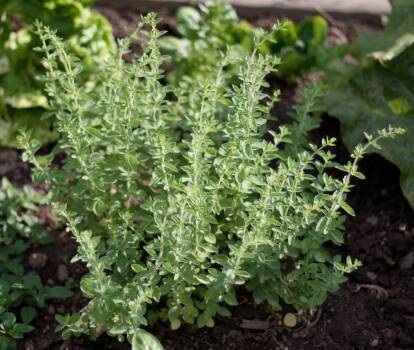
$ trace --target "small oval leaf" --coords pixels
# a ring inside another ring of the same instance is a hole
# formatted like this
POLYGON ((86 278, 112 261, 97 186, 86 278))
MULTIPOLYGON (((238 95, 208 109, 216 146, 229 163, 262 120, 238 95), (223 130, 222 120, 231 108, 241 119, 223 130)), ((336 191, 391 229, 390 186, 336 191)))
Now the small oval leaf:
POLYGON ((164 350, 163 346, 155 336, 145 330, 139 329, 134 334, 132 338, 131 344, 132 346, 132 350, 164 350))
POLYGON ((341 208, 347 213, 352 216, 355 216, 355 213, 351 206, 349 206, 346 202, 342 202, 341 204, 341 208))

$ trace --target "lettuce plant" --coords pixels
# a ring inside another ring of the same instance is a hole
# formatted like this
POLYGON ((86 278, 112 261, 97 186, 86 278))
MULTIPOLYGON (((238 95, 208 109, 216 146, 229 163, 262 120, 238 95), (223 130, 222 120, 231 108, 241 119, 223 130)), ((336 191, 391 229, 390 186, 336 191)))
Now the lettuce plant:
POLYGON ((352 64, 340 57, 329 63, 326 79, 327 90, 326 107, 329 114, 339 119, 341 123, 341 131, 346 144, 350 150, 364 138, 363 130, 370 132, 388 125, 405 128, 408 132, 404 136, 392 141, 388 140, 384 142, 384 148, 376 151, 390 161, 397 165, 401 172, 401 187, 410 204, 414 207, 414 54, 414 3, 409 0, 393 0, 392 5, 392 13, 383 32, 363 32, 354 44, 342 51, 354 58, 352 64))
POLYGON ((81 280, 81 290, 91 301, 79 314, 58 317, 65 335, 87 333, 95 337, 104 332, 122 339, 126 335, 135 349, 161 349, 161 344, 143 328, 159 320, 169 322, 173 330, 185 323, 213 327, 215 315, 230 316, 230 306, 238 305, 237 290, 242 285, 251 291, 257 303, 266 302, 278 311, 285 302, 299 309, 312 308, 324 302, 328 292, 334 292, 345 279, 345 274, 358 266, 358 262, 331 255, 324 245, 329 242, 342 245, 345 213, 353 214, 352 208, 345 202, 352 176, 363 177, 356 165, 368 148, 384 137, 392 137, 402 131, 394 129, 380 131, 377 137, 367 136, 368 142, 355 148, 351 161, 343 166, 336 164, 329 148, 334 145, 335 139, 324 139, 319 146, 307 143, 305 136, 318 122, 312 113, 320 110, 321 88, 317 86, 305 92, 303 105, 295 107, 294 123, 269 132, 274 142, 264 141, 265 125, 277 96, 265 94, 266 77, 275 70, 279 61, 272 55, 262 54, 257 50, 273 33, 257 33, 250 56, 236 60, 230 49, 220 53, 221 60, 205 63, 211 72, 202 79, 186 77, 176 85, 163 84, 162 66, 164 59, 160 51, 156 16, 144 17, 136 35, 144 44, 144 53, 132 63, 125 63, 123 57, 128 52, 129 40, 121 40, 117 51, 104 65, 97 78, 104 83, 96 90, 86 91, 80 82, 80 66, 65 49, 65 45, 47 28, 39 29, 47 69, 46 86, 62 137, 55 150, 49 155, 35 156, 40 144, 24 132, 19 141, 26 150, 24 157, 36 166, 35 180, 50 183, 53 202, 80 246, 75 260, 82 260, 90 270, 81 280), (224 69, 230 61, 239 68, 234 84, 227 85, 224 69), (64 164, 59 170, 51 166, 54 157, 62 152, 67 155, 64 164), (328 174, 333 166, 343 171, 344 177, 337 179, 328 174), (91 116, 99 116, 100 123, 91 123, 91 116))
MULTIPOLYGON (((220 58, 219 53, 232 45, 234 56, 249 56, 254 48, 254 37, 260 30, 249 23, 239 19, 232 6, 223 2, 209 1, 204 5, 200 5, 199 10, 187 6, 179 9, 176 16, 176 26, 179 37, 171 36, 166 36, 161 39, 162 52, 171 57, 174 68, 168 76, 171 82, 178 82, 186 75, 203 77, 207 72, 204 70, 220 58)), ((283 30, 278 30, 262 44, 260 49, 262 53, 270 53, 281 57, 282 61, 276 74, 284 79, 288 79, 298 75, 312 66, 316 61, 317 54, 324 45, 328 32, 328 26, 325 20, 319 15, 297 24, 293 23, 287 20, 283 20, 283 30)), ((230 78, 237 75, 237 66, 230 64, 225 70, 230 78)))
POLYGON ((24 334, 35 330, 31 323, 37 315, 37 308, 47 307, 46 300, 53 298, 64 298, 71 295, 70 291, 61 286, 49 287, 44 286, 38 274, 25 272, 23 264, 24 255, 29 246, 29 240, 36 240, 42 243, 47 243, 49 238, 43 231, 36 217, 38 206, 47 203, 47 197, 39 194, 29 187, 18 189, 14 185, 4 178, 1 183, 0 190, 0 350, 16 350, 17 340, 23 338, 24 334))
POLYGON ((70 52, 78 57, 82 61, 84 78, 91 86, 95 82, 92 75, 113 47, 111 28, 105 18, 93 11, 88 7, 94 1, 76 0, 0 0, 0 75, 0 144, 11 145, 15 144, 15 138, 20 128, 25 126, 33 129, 39 139, 44 143, 50 142, 57 137, 57 133, 51 127, 53 119, 41 119, 49 105, 43 90, 43 85, 36 80, 36 76, 44 71, 41 61, 41 55, 33 49, 39 45, 38 40, 32 29, 35 20, 39 20, 57 31, 60 36, 68 40, 70 52))

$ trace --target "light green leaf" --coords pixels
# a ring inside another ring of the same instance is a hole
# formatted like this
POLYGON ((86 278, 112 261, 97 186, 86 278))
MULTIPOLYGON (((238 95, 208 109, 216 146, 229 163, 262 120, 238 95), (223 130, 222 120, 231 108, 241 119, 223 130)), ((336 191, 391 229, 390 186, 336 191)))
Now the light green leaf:
POLYGON ((394 59, 402 53, 414 43, 414 34, 410 33, 406 33, 398 38, 392 46, 385 51, 375 51, 366 56, 372 57, 384 64, 388 61, 390 61, 394 59))
POLYGON ((184 36, 190 36, 194 34, 199 28, 199 23, 201 20, 201 16, 199 12, 195 8, 186 6, 180 8, 177 12, 176 19, 177 31, 184 36))
POLYGON ((350 215, 353 216, 355 216, 355 213, 352 207, 345 202, 342 202, 341 204, 341 208, 350 215))
POLYGON ((10 69, 10 64, 9 60, 6 55, 5 57, 4 55, 2 56, 0 56, 0 75, 7 73, 10 69))
POLYGON ((140 329, 133 334, 131 342, 132 348, 132 350, 164 350, 163 346, 155 336, 144 330, 140 329))
POLYGON ((36 107, 40 107, 47 108, 48 104, 46 97, 39 91, 34 91, 30 93, 23 93, 5 97, 5 102, 12 107, 18 109, 24 109, 36 107))

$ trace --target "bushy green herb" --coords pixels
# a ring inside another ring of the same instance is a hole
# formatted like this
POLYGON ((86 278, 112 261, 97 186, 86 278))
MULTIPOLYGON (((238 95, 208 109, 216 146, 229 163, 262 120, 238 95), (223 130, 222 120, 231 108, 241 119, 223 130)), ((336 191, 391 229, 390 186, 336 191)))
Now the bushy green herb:
POLYGON ((368 32, 362 33, 356 42, 343 50, 343 54, 351 54, 355 61, 350 65, 342 56, 330 62, 326 79, 327 90, 326 103, 328 113, 341 121, 341 130, 346 145, 351 149, 364 138, 363 130, 370 132, 388 125, 406 128, 407 134, 397 140, 387 140, 382 150, 376 151, 399 167, 401 174, 401 185, 404 193, 412 206, 414 206, 414 36, 414 2, 409 0, 393 0, 392 5, 392 13, 383 32, 368 32))
MULTIPOLYGON (((234 55, 248 57, 254 48, 254 37, 261 31, 246 21, 240 21, 232 6, 223 2, 209 1, 198 10, 192 7, 183 7, 178 10, 176 17, 177 31, 181 37, 167 36, 161 39, 162 52, 170 56, 175 67, 168 76, 171 82, 179 82, 186 75, 203 78, 209 66, 220 60, 220 53, 228 46, 232 47, 234 55)), ((273 36, 261 45, 260 49, 262 53, 275 54, 283 59, 276 74, 286 79, 296 76, 308 69, 315 63, 318 52, 324 45, 328 30, 328 25, 322 17, 316 16, 297 25, 287 20, 283 21, 283 30, 275 31, 273 36)), ((229 62, 229 66, 224 69, 230 78, 237 75, 238 68, 233 62, 229 62)))
POLYGON ((21 136, 20 142, 26 150, 24 157, 36 166, 35 179, 50 183, 53 201, 80 246, 75 260, 82 260, 90 271, 81 280, 81 290, 91 300, 82 313, 57 317, 65 335, 87 333, 96 336, 104 332, 122 339, 125 334, 136 349, 160 349, 160 343, 142 328, 158 320, 169 320, 172 328, 177 329, 183 322, 212 327, 215 315, 230 316, 229 306, 237 305, 236 287, 245 285, 252 292, 256 302, 267 302, 279 311, 282 301, 299 309, 316 307, 345 280, 345 274, 359 265, 349 258, 343 263, 340 256, 332 256, 324 246, 328 242, 343 244, 344 213, 353 214, 353 210, 346 202, 352 176, 363 178, 356 165, 367 149, 385 137, 392 137, 402 130, 382 130, 375 139, 368 135, 368 143, 355 149, 351 162, 344 166, 337 165, 329 148, 334 145, 335 139, 324 139, 320 146, 307 144, 305 134, 318 124, 312 113, 321 109, 320 87, 316 86, 305 92, 303 105, 297 106, 293 124, 270 132, 274 142, 264 141, 265 124, 277 95, 270 96, 263 92, 268 74, 274 72, 279 61, 271 55, 262 55, 256 49, 274 33, 259 33, 250 56, 232 62, 239 70, 234 85, 226 85, 224 68, 235 56, 228 51, 221 51, 219 61, 206 63, 211 71, 204 79, 186 78, 177 85, 162 85, 163 72, 156 18, 151 15, 142 20, 137 36, 145 43, 143 54, 130 65, 122 60, 129 47, 129 40, 120 41, 118 50, 103 67, 98 78, 104 84, 98 89, 86 92, 79 83, 79 64, 68 55, 62 42, 46 27, 39 30, 45 56, 47 89, 62 138, 52 155, 36 156, 39 144, 26 133, 21 136), (55 154, 66 153, 66 161, 61 169, 50 167, 55 154), (344 177, 336 180, 326 171, 334 167, 344 171, 344 177), (100 124, 92 125, 90 116, 99 116, 100 124))
POLYGON ((39 194, 29 187, 25 187, 21 190, 12 185, 9 181, 3 178, 0 189, 0 350, 10 350, 16 348, 16 340, 22 338, 25 333, 31 332, 34 328, 31 324, 37 313, 37 308, 46 306, 46 300, 52 298, 63 298, 72 295, 69 291, 62 287, 45 287, 37 274, 25 272, 22 262, 30 240, 37 240, 44 243, 49 241, 48 237, 43 231, 37 220, 35 214, 40 204, 45 204, 47 198, 39 194))
POLYGON ((37 137, 44 143, 49 142, 57 137, 57 133, 51 128, 53 119, 40 119, 48 107, 48 102, 43 90, 43 85, 36 80, 36 76, 44 71, 39 53, 33 49, 40 44, 32 29, 34 21, 38 20, 52 28, 57 29, 59 36, 68 40, 70 52, 75 55, 82 61, 84 77, 92 87, 95 81, 91 75, 97 69, 113 47, 111 28, 105 18, 88 8, 93 1, 75 0, 0 0, 0 144, 14 145, 16 136, 19 129, 25 126, 33 129, 37 137))

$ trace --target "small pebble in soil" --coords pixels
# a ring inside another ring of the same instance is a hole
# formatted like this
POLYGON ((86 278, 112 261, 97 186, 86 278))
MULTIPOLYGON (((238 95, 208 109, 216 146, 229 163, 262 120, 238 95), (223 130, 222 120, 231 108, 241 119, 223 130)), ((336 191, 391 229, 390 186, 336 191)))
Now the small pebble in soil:
POLYGON ((58 241, 62 243, 66 243, 69 239, 69 234, 65 231, 63 231, 59 233, 58 237, 58 241))
POLYGON ((57 274, 57 278, 61 281, 64 281, 68 276, 68 269, 66 265, 62 264, 58 266, 57 274))
POLYGON ((48 258, 46 254, 34 252, 29 255, 28 263, 31 268, 34 269, 40 269, 46 266, 48 258))
POLYGON ((402 258, 399 261, 399 265, 401 269, 406 270, 410 269, 413 267, 414 263, 414 251, 411 251, 411 252, 407 254, 402 258))
POLYGON ((33 341, 32 340, 28 340, 30 341, 25 342, 24 346, 24 350, 35 350, 35 345, 33 341))
POLYGON ((55 314, 55 307, 53 305, 49 305, 47 308, 47 310, 48 314, 53 315, 55 314))
POLYGON ((402 222, 399 226, 399 230, 402 231, 406 231, 407 227, 407 225, 403 223, 402 222))
POLYGON ((234 330, 230 330, 228 334, 228 338, 238 339, 242 337, 242 333, 240 331, 234 330))
POLYGON ((373 339, 370 343, 370 346, 373 347, 377 347, 379 344, 379 339, 375 338, 377 339, 373 339))
POLYGON ((60 314, 64 314, 66 311, 65 306, 63 305, 61 305, 57 307, 57 312, 60 314))
POLYGON ((290 328, 292 328, 296 326, 297 322, 296 316, 295 315, 291 313, 288 313, 284 316, 283 321, 284 325, 290 328))
POLYGON ((370 216, 366 218, 366 222, 372 226, 376 226, 378 223, 378 217, 371 215, 373 216, 370 216))
POLYGON ((366 277, 367 276, 369 280, 373 281, 376 280, 377 276, 374 272, 369 271, 366 273, 366 277))
POLYGON ((59 348, 59 350, 68 350, 81 349, 81 348, 76 346, 72 346, 69 342, 64 342, 59 348))

